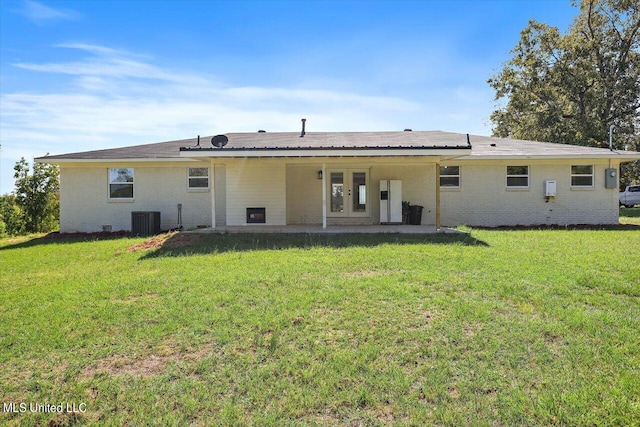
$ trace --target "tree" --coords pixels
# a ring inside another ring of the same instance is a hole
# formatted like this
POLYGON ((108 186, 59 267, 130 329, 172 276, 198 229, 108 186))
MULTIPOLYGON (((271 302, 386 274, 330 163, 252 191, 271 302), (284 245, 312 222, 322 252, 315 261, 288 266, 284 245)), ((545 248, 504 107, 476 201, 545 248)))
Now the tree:
MULTIPOLYGON (((608 147, 610 125, 615 127, 615 148, 640 151, 640 29, 640 3, 636 0, 584 0, 579 3, 580 11, 566 34, 561 34, 558 28, 532 20, 522 32, 520 41, 512 51, 513 57, 487 82, 496 90, 496 101, 506 100, 506 104, 495 110, 491 116, 495 136, 599 147, 608 147)), ((626 164, 621 180, 640 180, 640 165, 626 164)))
POLYGON ((25 228, 26 232, 45 232, 53 230, 58 226, 59 218, 59 166, 34 162, 32 175, 28 162, 22 157, 14 166, 15 190, 15 203, 23 211, 25 228))
POLYGON ((21 209, 17 204, 15 195, 11 194, 8 194, 0 196, 0 237, 6 234, 11 235, 18 235, 25 232, 24 215, 21 209))

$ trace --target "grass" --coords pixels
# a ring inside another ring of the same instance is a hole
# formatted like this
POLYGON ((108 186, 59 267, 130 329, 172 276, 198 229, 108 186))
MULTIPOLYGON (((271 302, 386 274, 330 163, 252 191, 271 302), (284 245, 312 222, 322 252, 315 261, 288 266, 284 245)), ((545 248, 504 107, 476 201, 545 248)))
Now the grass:
POLYGON ((206 235, 187 246, 166 243, 163 247, 131 251, 145 239, 61 240, 40 238, 0 242, 0 391, 3 403, 86 403, 84 413, 0 413, 0 424, 17 425, 211 425, 640 425, 640 231, 630 230, 541 230, 511 231, 472 230, 468 236, 404 236, 206 235))
POLYGON ((619 218, 620 224, 625 224, 640 225, 640 207, 635 207, 633 208, 620 208, 619 218))

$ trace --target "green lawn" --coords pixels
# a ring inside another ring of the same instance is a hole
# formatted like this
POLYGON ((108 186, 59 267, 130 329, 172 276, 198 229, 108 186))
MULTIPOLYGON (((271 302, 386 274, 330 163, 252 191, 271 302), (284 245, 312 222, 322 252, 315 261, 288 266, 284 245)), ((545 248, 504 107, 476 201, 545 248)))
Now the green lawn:
POLYGON ((640 225, 640 207, 635 207, 633 208, 620 208, 619 219, 621 224, 627 224, 640 225))
POLYGON ((470 235, 404 236, 205 235, 186 247, 178 234, 162 248, 127 250, 145 240, 124 238, 88 241, 37 238, 0 241, 0 392, 2 403, 85 404, 84 413, 0 413, 0 424, 24 425, 350 425, 640 425, 640 227, 621 230, 540 230, 520 231, 471 230, 470 235))

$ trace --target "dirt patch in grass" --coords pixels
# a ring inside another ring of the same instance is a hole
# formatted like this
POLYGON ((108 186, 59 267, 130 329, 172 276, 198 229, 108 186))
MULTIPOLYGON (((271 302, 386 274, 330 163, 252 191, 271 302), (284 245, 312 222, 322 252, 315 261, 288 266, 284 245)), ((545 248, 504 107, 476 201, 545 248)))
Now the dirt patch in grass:
POLYGON ((342 274, 345 277, 362 278, 366 277, 370 277, 383 276, 390 275, 392 272, 388 270, 357 270, 359 271, 346 272, 342 274))
POLYGON ((125 250, 128 252, 142 251, 149 250, 155 250, 160 248, 177 233, 165 233, 167 234, 156 235, 142 242, 130 246, 125 250))
POLYGON ((14 244, 23 242, 29 239, 29 237, 19 236, 21 237, 17 237, 7 238, 5 241, 7 244, 12 245, 14 244))
POLYGON ((82 422, 83 416, 76 412, 64 412, 56 415, 48 421, 47 426, 50 427, 67 427, 75 425, 82 422))
POLYGON ((432 311, 425 311, 421 313, 416 313, 406 317, 406 322, 402 323, 404 328, 411 331, 421 330, 431 325, 433 322, 435 315, 432 311))
POLYGON ((469 337, 475 336, 477 332, 482 330, 483 326, 479 323, 475 323, 475 324, 466 325, 464 328, 464 334, 469 337))
POLYGON ((126 249, 127 252, 143 251, 152 250, 157 250, 161 248, 175 248, 188 246, 200 241, 200 236, 196 234, 188 234, 177 232, 172 232, 154 236, 140 243, 131 246, 126 249))
POLYGON ((148 293, 136 295, 131 295, 121 299, 113 299, 112 302, 115 303, 132 303, 137 302, 141 300, 155 299, 155 298, 159 297, 159 294, 154 292, 148 292, 148 293))
POLYGON ((213 350, 213 345, 209 344, 195 351, 182 351, 176 344, 170 343, 159 348, 157 354, 151 354, 141 357, 133 358, 125 356, 114 355, 100 360, 96 365, 84 368, 81 373, 81 377, 86 380, 91 378, 100 373, 106 373, 113 376, 118 376, 127 375, 144 377, 159 374, 164 368, 168 364, 175 361, 196 361, 207 356, 213 350))

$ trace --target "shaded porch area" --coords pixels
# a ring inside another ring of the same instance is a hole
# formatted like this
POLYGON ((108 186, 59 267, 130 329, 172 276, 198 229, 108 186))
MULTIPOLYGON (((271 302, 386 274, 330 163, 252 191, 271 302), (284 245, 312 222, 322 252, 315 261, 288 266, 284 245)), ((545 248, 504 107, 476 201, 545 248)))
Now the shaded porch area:
POLYGON ((441 224, 439 214, 439 176, 439 159, 431 157, 405 159, 367 159, 366 163, 359 159, 358 163, 350 159, 332 159, 332 163, 311 164, 290 162, 286 168, 286 225, 291 226, 308 226, 321 225, 330 230, 340 230, 345 227, 356 226, 351 232, 396 233, 419 234, 431 232, 441 224), (423 207, 416 222, 427 225, 412 232, 406 224, 398 228, 388 224, 399 224, 403 222, 402 209, 404 203, 423 207), (393 189, 384 187, 393 180, 397 185, 393 189), (393 210, 395 215, 391 216, 389 210, 393 210), (366 229, 360 227, 372 227, 366 229))
POLYGON ((221 232, 319 233, 324 229, 326 233, 365 233, 434 234, 441 224, 440 213, 439 156, 423 156, 419 157, 377 158, 331 158, 331 163, 321 163, 314 159, 227 159, 224 164, 211 163, 215 172, 211 180, 211 207, 213 228, 221 232), (399 225, 407 222, 404 215, 405 206, 421 206, 417 219, 410 222, 421 226, 399 225), (393 182, 395 186, 391 188, 382 187, 393 182))

